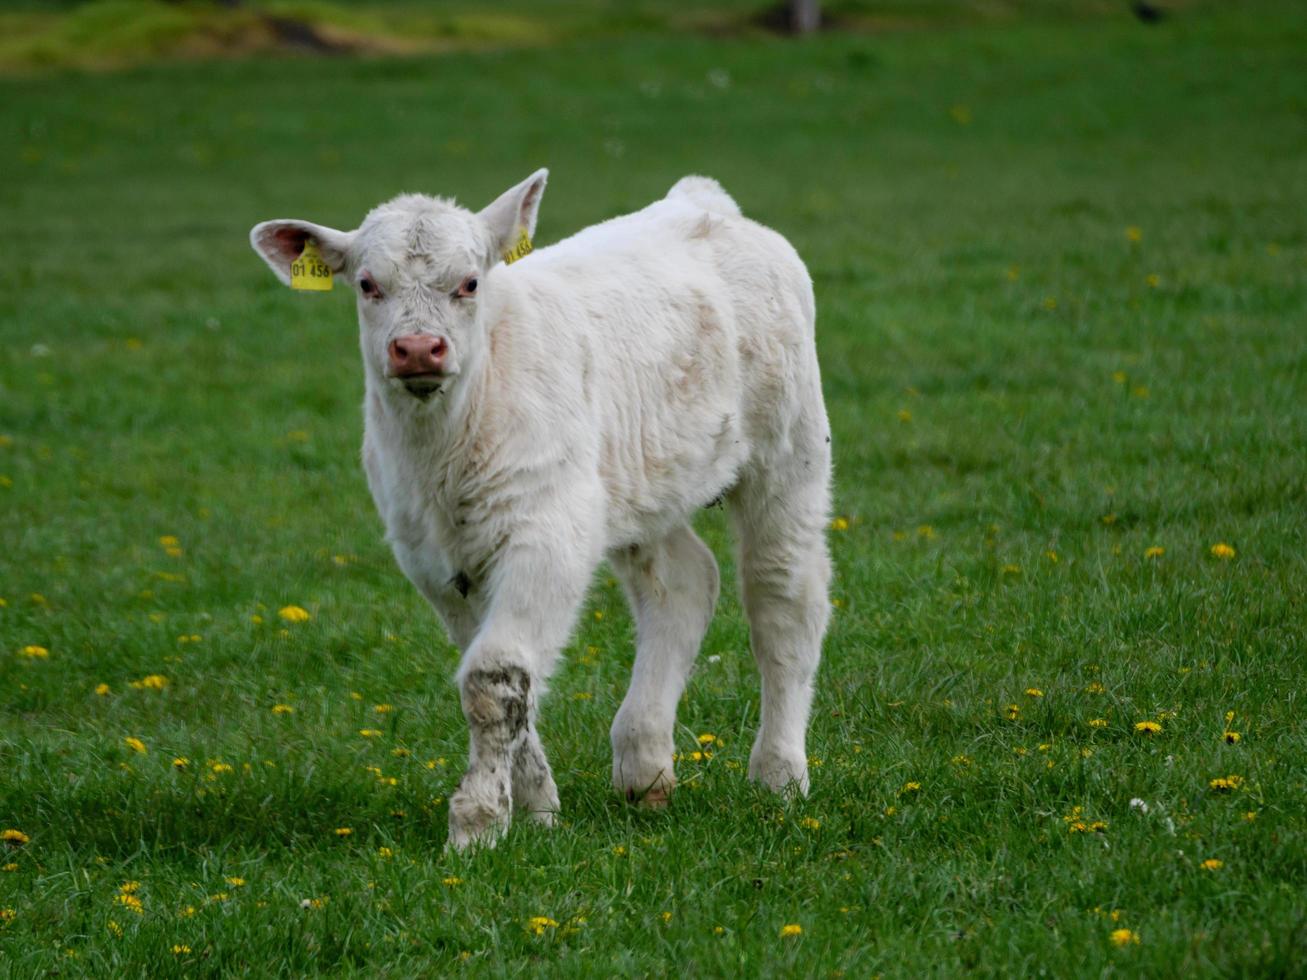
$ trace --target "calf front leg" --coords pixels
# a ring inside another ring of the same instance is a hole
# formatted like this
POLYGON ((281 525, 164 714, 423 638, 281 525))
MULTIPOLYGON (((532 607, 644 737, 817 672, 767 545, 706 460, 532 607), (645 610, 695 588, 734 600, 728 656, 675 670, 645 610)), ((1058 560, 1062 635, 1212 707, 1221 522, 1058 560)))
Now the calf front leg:
POLYGON ((506 832, 510 821, 515 757, 526 739, 533 685, 531 674, 524 666, 504 665, 500 666, 475 666, 465 672, 462 679, 462 706, 470 731, 469 766, 458 790, 450 800, 449 844, 459 850, 475 842, 493 844, 506 832))
POLYGON ((536 708, 559 652, 568 636, 596 560, 587 551, 564 548, 547 551, 512 553, 497 577, 483 624, 466 652, 459 673, 463 712, 468 723, 470 739, 468 769, 456 793, 450 799, 449 846, 460 850, 475 843, 493 846, 509 828, 514 803, 541 823, 551 824, 558 809, 557 789, 534 725, 536 708))

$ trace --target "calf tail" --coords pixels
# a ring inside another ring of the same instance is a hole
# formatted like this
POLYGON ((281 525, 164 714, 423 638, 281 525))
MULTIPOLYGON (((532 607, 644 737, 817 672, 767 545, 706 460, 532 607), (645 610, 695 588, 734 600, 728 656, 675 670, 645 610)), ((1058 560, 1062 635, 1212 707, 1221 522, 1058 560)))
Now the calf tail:
POLYGON ((668 192, 667 198, 684 198, 712 213, 734 216, 741 216, 742 212, 734 200, 721 186, 717 181, 709 177, 690 175, 680 179, 668 192))

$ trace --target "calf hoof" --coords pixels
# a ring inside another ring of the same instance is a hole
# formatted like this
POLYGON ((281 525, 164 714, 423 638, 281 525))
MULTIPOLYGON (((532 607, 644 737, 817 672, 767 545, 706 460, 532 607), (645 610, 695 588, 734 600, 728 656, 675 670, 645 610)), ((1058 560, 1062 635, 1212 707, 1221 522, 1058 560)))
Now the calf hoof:
POLYGON ((669 805, 674 789, 674 780, 668 780, 661 777, 651 785, 639 788, 631 786, 625 787, 624 794, 627 801, 646 809, 663 809, 669 805))
POLYGON ((809 789, 809 780, 806 759, 801 756, 791 758, 755 751, 750 760, 748 774, 750 779, 785 797, 806 797, 809 789))
POLYGON ((543 827, 552 828, 556 826, 558 822, 558 816, 556 811, 550 810, 528 810, 527 814, 530 820, 543 827))
POLYGON ((461 790, 450 798, 449 831, 446 848, 461 851, 473 847, 493 848, 506 833, 510 824, 511 814, 508 808, 491 805, 472 794, 461 790))

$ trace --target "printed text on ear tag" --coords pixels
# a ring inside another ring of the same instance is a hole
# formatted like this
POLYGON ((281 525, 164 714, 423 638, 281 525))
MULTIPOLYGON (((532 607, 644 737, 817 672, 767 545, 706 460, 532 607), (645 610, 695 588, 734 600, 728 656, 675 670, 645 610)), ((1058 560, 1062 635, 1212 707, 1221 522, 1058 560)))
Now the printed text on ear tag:
POLYGON ((526 226, 520 226, 518 232, 518 237, 515 244, 508 250, 503 253, 503 257, 506 264, 510 264, 524 257, 534 249, 528 233, 526 226))
POLYGON ((292 262, 290 282, 292 288, 297 290, 330 291, 333 286, 332 271, 323 259, 315 242, 307 241, 300 256, 292 262))

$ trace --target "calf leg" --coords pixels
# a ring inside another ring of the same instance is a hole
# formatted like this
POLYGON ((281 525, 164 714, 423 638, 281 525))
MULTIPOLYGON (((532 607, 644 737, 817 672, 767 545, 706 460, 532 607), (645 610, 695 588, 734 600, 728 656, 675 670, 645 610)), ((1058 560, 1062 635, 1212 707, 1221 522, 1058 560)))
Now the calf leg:
POLYGON ((477 842, 493 846, 508 828, 514 802, 542 822, 551 823, 559 805, 556 787, 533 723, 537 705, 548 677, 571 628, 594 565, 580 548, 518 553, 507 558, 493 585, 494 593, 481 626, 464 655, 458 678, 470 737, 468 770, 450 801, 448 846, 461 849, 477 842))
POLYGON ((740 541, 740 570, 743 602, 749 622, 752 650, 761 674, 761 721, 750 758, 749 777, 777 791, 808 792, 806 732, 823 636, 829 616, 827 590, 831 570, 824 536, 828 510, 827 467, 813 465, 821 460, 821 451, 814 451, 801 468, 775 464, 742 482, 732 497, 740 541), (802 473, 807 479, 793 479, 794 473, 802 473))
POLYGON ((719 573, 712 553, 688 526, 681 526, 654 544, 629 548, 609 558, 623 585, 636 620, 637 651, 629 689, 610 730, 613 750, 613 784, 620 794, 654 806, 666 803, 676 783, 673 768, 673 734, 677 704, 713 613, 719 589, 719 573))

